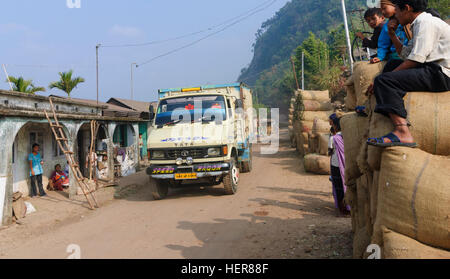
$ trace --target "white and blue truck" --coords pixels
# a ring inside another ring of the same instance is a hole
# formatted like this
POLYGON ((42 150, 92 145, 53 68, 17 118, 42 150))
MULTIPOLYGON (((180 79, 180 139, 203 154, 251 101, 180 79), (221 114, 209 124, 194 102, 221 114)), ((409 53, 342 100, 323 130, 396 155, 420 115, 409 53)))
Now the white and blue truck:
POLYGON ((150 178, 150 185, 153 197, 157 200, 166 198, 171 187, 177 187, 194 182, 203 182, 213 185, 223 184, 224 194, 231 195, 237 193, 240 173, 250 172, 252 168, 252 143, 256 136, 254 130, 256 123, 251 90, 244 83, 233 83, 229 84, 159 90, 159 100, 156 110, 150 106, 150 112, 152 127, 148 140, 148 144, 150 155, 150 165, 146 171, 150 178))

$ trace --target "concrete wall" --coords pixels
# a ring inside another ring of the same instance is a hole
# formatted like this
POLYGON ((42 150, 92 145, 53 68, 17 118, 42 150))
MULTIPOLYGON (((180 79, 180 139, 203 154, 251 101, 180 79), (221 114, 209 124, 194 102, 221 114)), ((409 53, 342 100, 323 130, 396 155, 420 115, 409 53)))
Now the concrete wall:
MULTIPOLYGON (((0 225, 4 225, 9 224, 12 220, 12 196, 14 192, 19 191, 28 196, 30 191, 29 174, 29 165, 27 157, 31 150, 30 145, 30 132, 38 132, 43 134, 44 171, 43 184, 45 188, 55 164, 59 163, 64 167, 67 159, 63 156, 53 156, 53 135, 47 121, 43 119, 33 119, 18 117, 5 117, 0 119, 0 212, 0 225), (12 148, 15 143, 14 165, 12 162, 13 156, 12 148)), ((59 120, 64 127, 70 149, 76 154, 78 142, 77 135, 82 125, 89 122, 89 120, 84 121, 74 120, 59 120)), ((107 128, 108 146, 108 163, 110 172, 108 177, 111 181, 114 179, 113 146, 112 140, 114 131, 118 124, 114 122, 107 122, 103 125, 107 128)), ((74 197, 77 193, 78 185, 70 169, 69 175, 70 179, 69 196, 74 197)), ((138 137, 135 136, 132 149, 136 155, 134 167, 139 170, 138 149, 138 137)), ((138 131, 138 123, 120 123, 123 124, 129 124, 133 127, 134 131, 138 131)))
POLYGON ((44 190, 48 183, 48 179, 51 175, 56 164, 60 164, 64 170, 66 163, 66 159, 64 154, 61 156, 54 156, 53 144, 57 142, 54 142, 52 132, 49 125, 45 123, 28 123, 21 128, 15 137, 14 146, 15 151, 14 158, 14 163, 12 164, 13 182, 13 192, 19 191, 26 196, 28 196, 30 192, 30 187, 29 174, 30 170, 29 166, 28 157, 31 151, 30 133, 39 133, 43 135, 43 144, 41 147, 41 156, 43 156, 44 165, 43 168, 44 172, 43 177, 44 190))
MULTIPOLYGON (((51 110, 49 101, 47 97, 36 95, 32 95, 24 93, 13 92, 9 91, 4 91, 0 90, 0 107, 3 108, 15 109, 30 110, 36 110, 43 111, 44 109, 50 112, 51 110)), ((67 113, 69 114, 74 113, 81 114, 102 115, 102 110, 97 108, 97 107, 79 103, 74 102, 70 100, 64 99, 52 98, 55 110, 60 113, 67 113)))

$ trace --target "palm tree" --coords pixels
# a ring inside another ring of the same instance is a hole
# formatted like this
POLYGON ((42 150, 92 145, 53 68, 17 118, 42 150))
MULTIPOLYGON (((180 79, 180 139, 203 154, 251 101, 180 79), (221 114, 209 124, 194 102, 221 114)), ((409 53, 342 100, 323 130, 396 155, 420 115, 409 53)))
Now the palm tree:
POLYGON ((76 88, 79 83, 81 83, 85 82, 84 78, 78 77, 72 79, 73 70, 71 70, 67 72, 61 72, 59 73, 60 79, 60 81, 54 82, 49 85, 49 89, 57 88, 67 93, 67 94, 70 99, 70 95, 73 89, 76 88))
POLYGON ((26 80, 22 77, 17 78, 12 76, 8 76, 8 78, 5 82, 12 83, 13 91, 21 92, 25 93, 34 94, 40 91, 44 92, 47 90, 43 87, 35 87, 33 84, 32 80, 26 80))

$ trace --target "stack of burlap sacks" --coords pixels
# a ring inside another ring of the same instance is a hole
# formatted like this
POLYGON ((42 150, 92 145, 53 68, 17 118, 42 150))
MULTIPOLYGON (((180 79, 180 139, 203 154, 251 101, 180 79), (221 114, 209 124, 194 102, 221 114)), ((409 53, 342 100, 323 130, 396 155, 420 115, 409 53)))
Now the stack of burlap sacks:
POLYGON ((328 156, 328 146, 330 135, 330 127, 328 119, 333 112, 333 108, 331 102, 328 91, 309 91, 297 90, 291 101, 289 120, 289 127, 292 145, 296 148, 300 155, 304 156, 304 165, 307 172, 318 174, 330 174, 330 160, 328 156))
POLYGON ((421 92, 408 93, 404 99, 408 114, 408 118, 412 125, 411 131, 420 148, 391 147, 385 149, 368 145, 366 142, 368 137, 380 137, 392 131, 394 127, 387 117, 373 112, 377 101, 373 96, 369 98, 364 94, 370 84, 382 68, 382 64, 356 64, 360 71, 355 70, 355 77, 347 84, 348 104, 365 105, 369 108, 369 117, 361 117, 352 112, 342 116, 341 123, 345 146, 346 166, 345 170, 347 189, 346 200, 352 209, 352 226, 354 233, 354 258, 365 258, 370 254, 366 250, 371 243, 381 246, 382 257, 390 259, 407 258, 450 258, 450 112, 450 92, 439 93, 421 92))

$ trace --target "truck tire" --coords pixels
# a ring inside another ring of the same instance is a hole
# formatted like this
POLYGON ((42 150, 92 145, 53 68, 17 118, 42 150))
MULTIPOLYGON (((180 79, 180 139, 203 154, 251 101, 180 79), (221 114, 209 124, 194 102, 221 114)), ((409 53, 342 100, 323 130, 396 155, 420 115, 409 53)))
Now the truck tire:
POLYGON ((235 158, 231 158, 230 163, 230 170, 228 174, 224 175, 223 180, 223 184, 226 196, 227 195, 233 195, 237 192, 237 188, 239 180, 239 169, 235 158))
POLYGON ((153 184, 151 180, 150 183, 150 188, 154 199, 157 200, 161 200, 165 198, 168 194, 169 188, 169 181, 165 180, 162 180, 156 179, 153 184))
POLYGON ((244 173, 248 173, 252 171, 252 160, 253 162, 252 153, 252 149, 253 149, 250 145, 249 156, 249 161, 243 162, 242 161, 241 167, 242 165, 241 172, 244 173))

